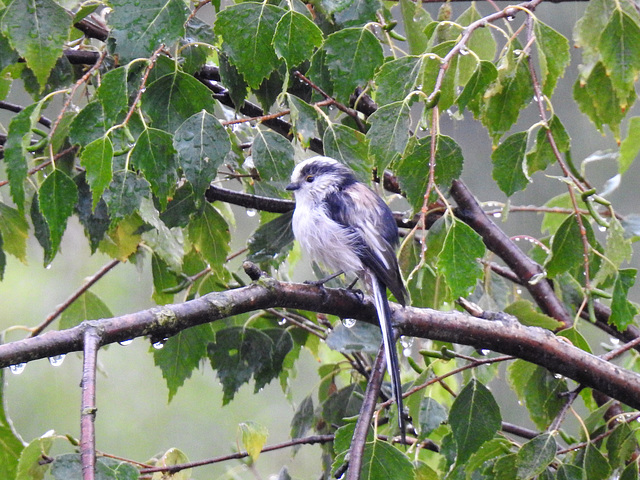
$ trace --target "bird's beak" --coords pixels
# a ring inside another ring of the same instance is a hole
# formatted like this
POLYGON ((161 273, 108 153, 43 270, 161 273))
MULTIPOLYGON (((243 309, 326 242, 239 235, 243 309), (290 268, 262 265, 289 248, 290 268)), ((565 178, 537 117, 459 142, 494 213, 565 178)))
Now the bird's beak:
POLYGON ((293 183, 289 183, 285 188, 286 190, 291 191, 295 191, 299 189, 300 187, 301 186, 297 183, 291 182, 293 183))

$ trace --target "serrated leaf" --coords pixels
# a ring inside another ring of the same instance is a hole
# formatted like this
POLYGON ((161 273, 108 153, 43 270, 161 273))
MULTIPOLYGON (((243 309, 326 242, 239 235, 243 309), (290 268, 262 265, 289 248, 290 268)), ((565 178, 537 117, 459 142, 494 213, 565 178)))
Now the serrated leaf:
POLYGON ((151 196, 150 185, 147 180, 133 172, 120 170, 114 173, 113 179, 111 183, 104 193, 104 198, 110 216, 113 221, 129 216, 139 208, 142 198, 151 196))
POLYGON ((40 210, 46 220, 49 227, 51 240, 51 249, 54 254, 58 251, 67 223, 68 218, 73 213, 75 205, 78 199, 78 191, 76 186, 72 179, 59 169, 55 169, 44 181, 39 190, 38 198, 40 210))
POLYGON ((515 133, 506 138, 493 152, 491 156, 493 165, 493 169, 492 176, 500 188, 507 196, 511 196, 516 192, 524 189, 530 181, 525 164, 525 154, 527 145, 528 131, 515 133))
POLYGON ((110 35, 115 41, 115 52, 119 57, 121 63, 127 63, 136 58, 149 57, 160 45, 164 44, 170 47, 185 33, 184 24, 189 13, 184 3, 180 0, 147 0, 138 3, 125 0, 113 0, 109 3, 113 9, 108 18, 109 23, 112 27, 110 35))
POLYGON ((349 418, 358 414, 362 405, 363 389, 357 384, 352 384, 333 393, 326 399, 322 405, 322 417, 326 422, 340 426, 345 424, 345 418, 349 418))
POLYGON ((419 55, 426 52, 430 38, 424 33, 425 26, 433 21, 430 14, 423 8, 421 4, 410 0, 400 0, 400 9, 404 25, 405 33, 409 49, 410 55, 419 55))
POLYGON ((94 320, 112 318, 113 314, 105 303, 95 294, 90 291, 86 291, 77 299, 62 313, 59 324, 60 330, 74 327, 86 320, 94 320))
POLYGON ((564 324, 545 314, 538 312, 530 301, 526 300, 517 300, 504 309, 505 313, 515 316, 523 325, 543 328, 554 331, 564 326, 564 324))
POLYGON ((634 317, 640 312, 640 308, 634 303, 628 300, 629 289, 635 284, 635 279, 637 271, 634 269, 623 269, 619 271, 614 283, 613 294, 611 305, 611 314, 609 318, 609 323, 616 326, 617 330, 622 332, 626 330, 629 325, 633 323, 634 317))
POLYGON ((375 71, 383 62, 383 51, 379 41, 367 28, 346 28, 328 36, 323 47, 326 53, 325 62, 331 74, 336 99, 347 104, 349 97, 358 86, 364 87, 374 76, 375 71))
POLYGON ((611 472, 611 468, 606 458, 598 448, 591 443, 589 443, 586 448, 584 456, 584 469, 588 474, 589 480, 603 480, 608 479, 611 472))
POLYGON ((374 158, 375 166, 379 172, 383 172, 393 161, 400 157, 406 146, 409 139, 409 129, 411 124, 410 109, 409 105, 405 102, 395 102, 390 104, 382 106, 371 115, 368 120, 371 126, 366 135, 369 145, 369 154, 374 158))
MULTIPOLYGON (((17 474, 20 470, 20 465, 19 460, 24 451, 25 446, 13 430, 11 422, 5 412, 6 400, 4 390, 5 387, 4 370, 0 374, 0 478, 15 479, 17 474)), ((26 469, 30 469, 31 465, 27 466, 25 465, 26 469)), ((35 480, 39 479, 34 475, 35 480)))
POLYGON ((87 104, 75 117, 70 126, 69 139, 72 144, 77 144, 85 146, 98 139, 104 137, 107 131, 111 126, 106 116, 102 103, 98 101, 94 101, 87 104))
POLYGON ((626 172, 640 152, 640 117, 633 117, 629 119, 627 135, 620 145, 618 161, 618 173, 622 175, 626 172))
POLYGON ((371 354, 375 354, 379 349, 382 338, 380 327, 363 322, 356 321, 354 325, 348 328, 341 323, 335 326, 327 336, 326 341, 327 346, 332 349, 341 353, 350 354, 357 352, 361 352, 371 354))
POLYGON ((153 127, 173 134, 188 118, 204 109, 211 114, 215 110, 211 91, 192 76, 176 70, 175 72, 163 76, 148 86, 142 97, 141 109, 150 119, 153 127))
POLYGON ((230 234, 228 224, 216 209, 207 203, 202 206, 202 211, 194 216, 189 224, 188 230, 190 239, 197 251, 201 252, 204 258, 214 270, 220 267, 224 262, 229 251, 230 234))
POLYGON ((491 61, 480 61, 468 81, 464 84, 464 88, 456 100, 456 103, 461 110, 468 107, 474 114, 477 117, 479 113, 480 103, 486 90, 498 77, 498 71, 491 61))
POLYGON ((554 149, 551 144, 548 137, 547 132, 550 131, 556 144, 557 149, 561 154, 567 152, 570 148, 570 138, 564 126, 555 114, 548 123, 549 127, 547 128, 543 126, 537 132, 535 145, 526 155, 527 172, 530 176, 537 171, 543 171, 550 165, 557 161, 554 149))
MULTIPOLYGON (((88 185, 84 174, 80 174, 73 177, 78 189, 78 201, 75 207, 75 211, 84 229, 90 245, 91 253, 95 253, 100 242, 109 228, 110 222, 106 204, 103 199, 100 199, 94 210, 93 205, 92 194, 88 185)), ((47 239, 49 235, 47 231, 47 239)))
POLYGON ((485 463, 496 459, 496 458, 509 453, 511 449, 511 444, 506 438, 496 437, 484 443, 470 458, 465 464, 465 471, 468 473, 474 473, 481 470, 481 468, 485 463))
POLYGON ((258 129, 255 136, 252 147, 252 154, 253 162, 263 180, 274 182, 282 183, 282 187, 287 182, 295 165, 293 145, 284 137, 272 131, 258 129))
MULTIPOLYGON (((465 46, 469 50, 474 52, 481 61, 494 61, 496 50, 496 42, 492 34, 492 29, 488 28, 477 28, 471 35, 465 46)), ((465 85, 477 67, 477 61, 474 55, 463 55, 459 60, 457 72, 457 85, 465 85)), ((474 2, 456 19, 456 23, 465 27, 480 19, 482 15, 478 11, 474 2)))
POLYGON ((624 469, 620 475, 619 480, 638 480, 638 474, 639 476, 638 467, 638 462, 630 462, 624 469))
POLYGON ((162 208, 166 207, 168 198, 175 188, 177 181, 177 170, 176 152, 173 146, 173 136, 166 132, 153 128, 147 128, 140 135, 130 155, 131 164, 136 168, 142 171, 146 179, 150 183, 152 191, 158 199, 162 208))
POLYGON ((306 434, 313 424, 314 416, 314 408, 312 396, 310 395, 305 397, 296 410, 291 422, 291 432, 290 434, 292 439, 300 438, 306 434))
POLYGON ((109 230, 107 235, 101 240, 98 246, 100 250, 111 257, 119 260, 125 262, 130 256, 136 252, 141 241, 141 237, 140 230, 144 223, 138 215, 131 215, 121 219, 109 230))
MULTIPOLYGON (((172 198, 168 203, 166 209, 160 213, 160 220, 169 228, 180 227, 184 227, 188 224, 191 215, 197 211, 196 205, 196 198, 191 184, 185 183, 177 189, 172 198)), ((197 199, 200 200, 200 195, 197 199)))
POLYGON ((368 154, 368 144, 365 134, 346 126, 335 123, 329 123, 324 133, 323 140, 324 154, 335 159, 351 168, 355 173, 358 180, 366 184, 370 183, 372 176, 372 170, 373 166, 368 154))
POLYGON ((122 112, 127 109, 129 101, 128 77, 129 71, 129 67, 120 67, 107 72, 101 79, 100 85, 96 90, 96 95, 102 106, 106 117, 114 122, 122 112))
POLYGON ((7 165, 7 174, 11 196, 20 213, 24 213, 25 192, 25 188, 24 184, 27 177, 27 163, 29 154, 26 149, 30 144, 32 136, 31 131, 37 118, 40 114, 40 109, 36 103, 24 109, 13 117, 10 122, 5 145, 4 146, 4 160, 7 165))
POLYGON ((215 31, 223 40, 223 51, 251 88, 257 89, 262 81, 278 66, 278 59, 272 45, 272 41, 278 22, 285 12, 282 8, 264 3, 246 2, 230 6, 218 13, 214 27, 215 31))
MULTIPOLYGON (((44 436, 37 438, 32 441, 22 450, 17 468, 17 474, 14 480, 42 480, 49 467, 47 463, 43 463, 43 459, 47 457, 53 444, 54 439, 52 435, 46 434, 44 436)), ((12 477, 4 477, 7 478, 14 478, 12 477)))
POLYGON ((0 23, 0 29, 8 39, 11 45, 25 60, 28 66, 35 75, 42 91, 50 73, 62 53, 62 48, 68 37, 72 21, 71 15, 54 0, 25 0, 11 2, 5 10, 0 23))
MULTIPOLYGON (((105 457, 98 457, 96 461, 96 467, 95 476, 96 480, 136 480, 139 475, 138 471, 132 464, 105 457)), ((78 479, 82 478, 82 464, 80 454, 63 454, 55 457, 50 470, 50 474, 54 480, 61 480, 78 479)))
POLYGON ((26 240, 28 237, 29 226, 24 217, 20 212, 0 202, 0 234, 2 238, 4 250, 17 258, 24 263, 26 263, 26 240))
POLYGON ((519 399, 526 407, 532 420, 538 428, 545 429, 566 403, 562 395, 568 391, 566 380, 556 377, 546 369, 522 360, 517 360, 508 367, 508 380, 519 399))
POLYGON ((394 102, 404 100, 409 93, 415 90, 422 84, 423 66, 424 56, 405 56, 398 59, 387 62, 382 65, 375 76, 375 82, 376 86, 375 97, 376 102, 380 105, 385 105, 394 102))
POLYGON ((491 440, 501 425, 501 416, 499 407, 490 391, 481 383, 474 379, 467 384, 456 398, 449 413, 449 421, 457 447, 457 463, 462 464, 487 441, 491 440))
POLYGON ((259 456, 268 436, 268 431, 266 427, 255 422, 244 422, 239 424, 239 429, 242 435, 242 443, 253 462, 257 461, 259 456))
POLYGON ((503 58, 498 68, 499 75, 496 84, 488 89, 485 95, 488 99, 484 113, 481 117, 482 122, 487 128, 495 141, 511 128, 518 118, 521 110, 530 102, 533 96, 533 90, 526 60, 527 56, 514 45, 518 42, 513 42, 510 48, 503 58))
POLYGON ((288 68, 292 68, 299 64, 310 57, 316 47, 321 46, 323 41, 322 31, 308 18, 304 15, 293 10, 290 10, 283 15, 278 22, 276 28, 273 38, 273 45, 276 55, 280 58, 286 61, 288 68))
POLYGON ((581 468, 575 465, 567 464, 563 464, 558 467, 557 473, 557 480, 582 480, 586 478, 585 471, 581 468))
POLYGON ((610 465, 614 468, 624 467, 632 457, 638 446, 638 441, 635 437, 635 433, 629 425, 630 424, 622 423, 615 426, 613 432, 607 440, 606 448, 610 465))
MULTIPOLYGON (((551 244, 551 253, 549 258, 545 265, 545 269, 549 277, 553 278, 555 276, 563 273, 579 265, 584 261, 583 254, 584 253, 582 239, 580 232, 580 227, 575 216, 571 215, 564 220, 553 237, 551 244)), ((582 224, 586 223, 585 219, 582 224)))
MULTIPOLYGON (((395 168, 395 172, 402 190, 406 195, 408 200, 414 211, 418 211, 422 208, 429 181, 429 165, 431 153, 431 136, 420 138, 417 145, 412 148, 409 154, 404 157, 395 168)), ((440 134, 437 138, 437 145, 435 153, 435 168, 434 175, 436 185, 446 192, 450 186, 452 181, 460 176, 462 172, 464 160, 460 146, 451 138, 440 134)))
MULTIPOLYGON (((623 11, 616 9, 612 14, 607 25, 601 33, 599 42, 601 58, 609 76, 614 89, 623 100, 628 96, 628 92, 632 88, 640 70, 640 27, 637 22, 623 11)), ((622 102, 621 107, 626 108, 626 103, 622 102)))
POLYGON ((564 36, 538 19, 534 23, 534 30, 536 38, 536 44, 539 56, 540 70, 542 81, 542 90, 543 94, 550 98, 554 90, 559 78, 563 77, 564 72, 570 61, 569 42, 564 36))
POLYGON ((248 240, 249 254, 247 260, 258 263, 274 261, 277 264, 281 263, 289 250, 293 247, 292 243, 294 239, 291 222, 293 211, 285 213, 266 223, 261 225, 248 240))
POLYGON ((483 257, 486 249, 479 235, 463 222, 456 219, 448 226, 442 249, 437 262, 438 269, 445 278, 454 298, 466 296, 475 285, 478 278, 482 277, 483 269, 478 260, 483 257))
POLYGON ((554 436, 550 434, 541 434, 524 444, 517 453, 517 478, 525 480, 541 474, 554 459, 556 454, 557 446, 554 436))
POLYGON ((153 204, 152 200, 148 198, 143 198, 140 206, 139 213, 142 219, 153 228, 144 232, 142 237, 146 245, 152 249, 174 272, 181 272, 182 262, 184 254, 184 237, 182 229, 179 228, 169 229, 160 218, 159 213, 153 204))
POLYGON ((154 364, 161 369, 163 377, 166 381, 168 389, 168 401, 171 402, 177 391, 191 375, 194 369, 198 368, 201 360, 207 356, 207 346, 215 337, 210 324, 205 324, 180 331, 181 332, 165 341, 162 349, 153 349, 154 364))
POLYGON ((178 129, 173 140, 173 144, 179 155, 179 163, 186 177, 192 184, 196 192, 204 192, 217 175, 217 170, 224 160, 231 147, 228 134, 224 128, 214 116, 203 110, 188 118, 178 129))
POLYGON ((368 23, 377 21, 376 13, 382 6, 380 0, 342 0, 338 2, 331 2, 321 3, 322 7, 326 12, 328 16, 332 16, 336 24, 342 27, 348 27, 363 26, 368 23))
MULTIPOLYGON (((176 448, 171 448, 164 453, 158 461, 157 466, 168 467, 188 463, 189 460, 185 453, 176 448)), ((190 468, 182 470, 170 475, 173 478, 170 480, 190 480, 192 477, 192 471, 190 468)), ((152 480, 164 480, 166 476, 163 472, 155 472, 152 477, 152 480)))
POLYGON ((86 146, 82 151, 80 155, 80 162, 86 171, 86 179, 91 189, 92 195, 92 208, 94 211, 104 191, 111 182, 113 175, 113 145, 108 135, 97 139, 86 146))
POLYGON ((420 405, 419 416, 420 435, 419 438, 425 438, 434 430, 447 420, 448 411, 441 404, 431 397, 424 397, 421 401, 420 405))
POLYGON ((46 221, 39 208, 38 195, 36 191, 31 203, 30 214, 32 223, 34 227, 34 235, 43 249, 43 264, 45 267, 50 264, 56 253, 52 249, 50 230, 46 221))
MULTIPOLYGON (((431 54, 426 57, 423 68, 422 91, 429 95, 435 91, 437 79, 439 75, 441 65, 441 59, 450 53, 456 44, 456 40, 448 40, 438 44, 430 49, 431 54)), ((443 111, 447 110, 454 102, 457 96, 457 90, 456 79, 460 55, 454 55, 444 73, 439 90, 439 96, 437 102, 438 107, 443 111)))
POLYGON ((297 139, 304 148, 308 148, 310 144, 311 139, 318 137, 317 120, 318 122, 318 113, 316 109, 299 98, 291 94, 287 94, 287 100, 290 110, 290 116, 293 128, 297 139))

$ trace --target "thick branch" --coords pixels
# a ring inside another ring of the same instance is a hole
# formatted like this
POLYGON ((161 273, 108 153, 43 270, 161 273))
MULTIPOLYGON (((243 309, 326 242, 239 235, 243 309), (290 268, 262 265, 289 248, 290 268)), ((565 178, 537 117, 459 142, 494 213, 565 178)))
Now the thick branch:
MULTIPOLYGON (((544 367, 604 393, 634 408, 640 408, 640 376, 572 346, 545 330, 523 326, 516 321, 505 321, 511 317, 501 316, 501 320, 486 320, 455 311, 445 312, 392 305, 394 322, 402 334, 468 345, 481 349, 489 349, 518 357, 544 367)), ((233 290, 208 294, 198 299, 175 305, 168 305, 100 321, 93 323, 103 331, 102 345, 150 335, 152 341, 161 340, 189 327, 244 313, 272 307, 290 308, 321 312, 345 318, 353 318, 377 324, 375 310, 371 301, 360 302, 358 295, 351 291, 339 289, 323 289, 310 285, 279 282, 273 279, 263 278, 257 283, 233 290)), ((48 332, 40 336, 0 345, 0 367, 82 350, 85 325, 66 330, 48 332)))

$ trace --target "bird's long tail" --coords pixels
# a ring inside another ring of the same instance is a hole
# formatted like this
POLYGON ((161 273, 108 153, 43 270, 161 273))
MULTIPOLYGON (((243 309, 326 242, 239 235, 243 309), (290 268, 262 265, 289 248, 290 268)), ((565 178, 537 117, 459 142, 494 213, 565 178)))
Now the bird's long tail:
POLYGON ((395 339, 391 322, 391 312, 386 293, 386 286, 379 281, 375 275, 371 275, 371 279, 374 301, 382 333, 386 359, 387 367, 392 380, 393 393, 395 398, 398 410, 398 423, 403 443, 405 440, 405 426, 403 414, 402 383, 401 385, 399 363, 397 353, 395 346, 395 339))

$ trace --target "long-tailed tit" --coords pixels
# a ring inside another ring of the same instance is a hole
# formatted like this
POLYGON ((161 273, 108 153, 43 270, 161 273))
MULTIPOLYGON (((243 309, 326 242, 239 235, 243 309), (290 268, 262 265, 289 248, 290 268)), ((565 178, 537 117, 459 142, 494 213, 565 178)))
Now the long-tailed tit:
POLYGON ((321 156, 316 156, 297 165, 292 173, 291 182, 285 189, 295 192, 296 205, 293 218, 293 231, 296 238, 312 259, 337 272, 354 273, 365 283, 365 288, 372 293, 382 333, 388 370, 391 374, 394 395, 398 406, 398 419, 402 437, 405 433, 399 366, 391 322, 391 312, 386 293, 387 287, 399 303, 405 305, 408 295, 403 283, 395 254, 395 248, 398 242, 398 229, 391 211, 382 199, 368 187, 357 181, 352 170, 332 158, 321 156))

